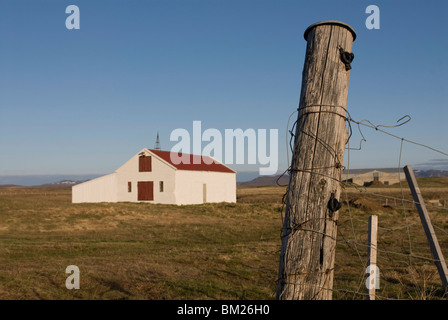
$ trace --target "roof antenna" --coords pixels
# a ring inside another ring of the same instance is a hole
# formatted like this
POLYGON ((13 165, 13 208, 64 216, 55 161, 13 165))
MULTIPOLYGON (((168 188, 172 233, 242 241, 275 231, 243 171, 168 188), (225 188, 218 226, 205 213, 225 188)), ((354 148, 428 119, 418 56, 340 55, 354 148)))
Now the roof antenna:
POLYGON ((155 145, 154 149, 157 150, 161 150, 161 147, 159 137, 159 132, 157 132, 157 136, 155 145))

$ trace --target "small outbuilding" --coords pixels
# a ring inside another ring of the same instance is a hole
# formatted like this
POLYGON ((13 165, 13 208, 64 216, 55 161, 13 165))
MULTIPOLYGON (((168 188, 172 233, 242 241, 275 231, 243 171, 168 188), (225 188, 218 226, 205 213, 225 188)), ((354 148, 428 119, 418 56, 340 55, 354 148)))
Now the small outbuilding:
POLYGON ((406 179, 402 170, 403 169, 391 168, 381 168, 377 169, 356 169, 344 170, 343 175, 343 180, 349 182, 362 186, 366 186, 375 183, 381 183, 385 185, 392 185, 406 179))
POLYGON ((95 202, 141 202, 184 205, 189 204, 199 204, 213 202, 223 202, 236 203, 236 171, 210 157, 187 154, 171 153, 170 151, 152 150, 144 148, 113 173, 76 185, 72 187, 72 203, 95 202))

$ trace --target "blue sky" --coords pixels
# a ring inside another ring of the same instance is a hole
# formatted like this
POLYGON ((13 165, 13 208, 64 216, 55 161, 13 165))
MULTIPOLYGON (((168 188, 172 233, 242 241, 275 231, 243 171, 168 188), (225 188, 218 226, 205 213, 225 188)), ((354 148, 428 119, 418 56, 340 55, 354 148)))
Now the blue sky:
MULTIPOLYGON (((193 0, 125 1, 0 0, 0 175, 79 174, 100 174, 112 172, 144 147, 154 148, 156 133, 160 132, 162 148, 168 150, 176 143, 169 140, 170 133, 177 128, 192 130, 192 121, 201 120, 203 129, 279 129, 279 172, 286 168, 285 130, 288 117, 297 108, 306 44, 302 34, 310 24, 323 20, 339 20, 350 24, 358 34, 353 46, 355 57, 351 72, 348 106, 351 116, 357 120, 367 119, 376 124, 393 124, 407 113, 413 120, 402 127, 389 130, 395 134, 448 152, 447 134, 448 104, 448 2, 440 0, 412 1, 337 1, 193 0), (371 3, 380 7, 380 30, 368 30, 364 24, 368 16, 364 11, 371 3), (80 8, 80 30, 67 30, 65 8, 73 3, 80 8)), ((400 141, 366 128, 363 132, 367 140, 360 151, 350 151, 350 168, 394 167, 398 165, 400 141)), ((448 157, 405 143, 402 162, 417 167, 448 169, 448 157)), ((355 131, 351 141, 352 146, 358 145, 360 137, 355 131)), ((237 170, 257 171, 258 167, 248 166, 237 170)))

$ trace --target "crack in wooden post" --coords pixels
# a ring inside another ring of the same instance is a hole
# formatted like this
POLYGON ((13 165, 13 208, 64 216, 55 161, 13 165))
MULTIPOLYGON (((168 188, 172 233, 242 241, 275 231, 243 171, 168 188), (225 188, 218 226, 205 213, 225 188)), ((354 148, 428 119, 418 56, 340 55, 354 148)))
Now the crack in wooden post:
POLYGON ((346 106, 350 73, 341 59, 340 46, 350 53, 356 35, 353 29, 347 24, 337 21, 324 21, 312 25, 304 32, 307 45, 302 81, 300 101, 296 123, 293 155, 290 170, 290 178, 286 200, 286 208, 283 227, 277 290, 277 299, 297 300, 322 299, 331 299, 332 295, 338 214, 337 210, 330 215, 328 205, 330 199, 338 199, 341 191, 342 166, 345 146, 347 139, 346 121, 347 111, 346 106), (300 221, 307 221, 307 231, 302 228, 295 230, 300 221))

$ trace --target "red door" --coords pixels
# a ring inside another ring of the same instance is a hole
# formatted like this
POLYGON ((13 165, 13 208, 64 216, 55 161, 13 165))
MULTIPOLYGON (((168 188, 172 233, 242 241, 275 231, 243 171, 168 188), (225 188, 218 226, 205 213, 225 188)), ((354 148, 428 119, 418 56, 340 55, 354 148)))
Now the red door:
POLYGON ((150 201, 154 200, 153 197, 153 181, 139 181, 137 185, 138 191, 138 201, 150 201))

